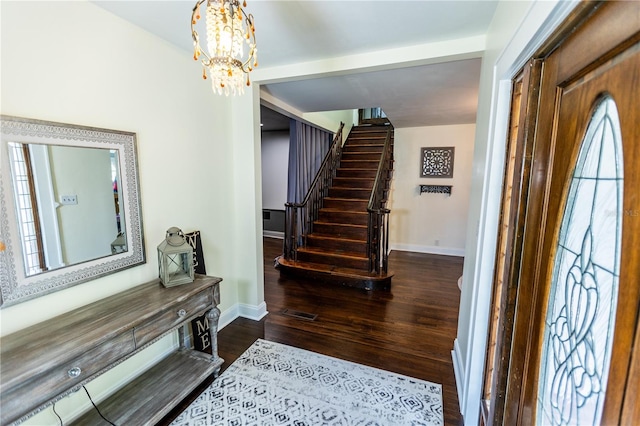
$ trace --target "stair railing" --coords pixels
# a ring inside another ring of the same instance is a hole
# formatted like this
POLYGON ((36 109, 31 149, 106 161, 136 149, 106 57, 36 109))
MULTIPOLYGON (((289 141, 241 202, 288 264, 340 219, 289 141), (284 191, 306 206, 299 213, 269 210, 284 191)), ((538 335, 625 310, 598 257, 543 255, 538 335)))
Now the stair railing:
POLYGON ((388 272, 388 252, 389 218, 390 210, 385 207, 391 179, 393 159, 393 146, 391 142, 391 135, 394 127, 389 125, 381 158, 368 205, 368 255, 370 267, 370 272, 380 274, 388 272))
POLYGON ((342 132, 345 124, 341 122, 340 127, 335 136, 331 146, 324 158, 322 163, 302 202, 298 203, 286 202, 285 207, 285 233, 283 253, 285 259, 297 261, 297 252, 300 247, 306 247, 306 236, 313 231, 313 223, 318 217, 318 213, 323 204, 324 197, 328 196, 328 190, 331 185, 342 155, 342 132))

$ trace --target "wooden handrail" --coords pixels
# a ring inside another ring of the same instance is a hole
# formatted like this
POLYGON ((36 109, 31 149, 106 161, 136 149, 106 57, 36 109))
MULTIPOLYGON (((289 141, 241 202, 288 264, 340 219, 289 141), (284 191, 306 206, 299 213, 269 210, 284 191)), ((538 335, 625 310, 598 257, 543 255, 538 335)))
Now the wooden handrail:
POLYGON ((379 193, 381 186, 382 179, 382 175, 389 170, 388 163, 389 150, 391 146, 390 144, 391 134, 391 126, 387 132, 384 145, 383 151, 376 175, 372 191, 369 199, 368 206, 368 212, 376 211, 380 208, 375 208, 375 204, 380 202, 379 197, 379 193))
POLYGON ((391 165, 393 160, 392 155, 391 134, 393 128, 390 124, 386 136, 382 155, 379 164, 372 191, 370 196, 367 210, 369 214, 368 223, 368 255, 370 266, 370 272, 374 272, 379 274, 388 272, 388 227, 390 210, 384 207, 385 199, 385 194, 389 189, 388 184, 390 180, 391 165))
POLYGON ((297 250, 299 245, 306 246, 306 235, 312 231, 313 223, 317 218, 319 210, 322 206, 323 200, 326 195, 335 175, 336 169, 341 159, 342 147, 342 132, 345 124, 341 122, 330 148, 326 154, 321 165, 302 202, 297 203, 289 202, 285 203, 285 237, 283 251, 285 260, 297 260, 297 250))

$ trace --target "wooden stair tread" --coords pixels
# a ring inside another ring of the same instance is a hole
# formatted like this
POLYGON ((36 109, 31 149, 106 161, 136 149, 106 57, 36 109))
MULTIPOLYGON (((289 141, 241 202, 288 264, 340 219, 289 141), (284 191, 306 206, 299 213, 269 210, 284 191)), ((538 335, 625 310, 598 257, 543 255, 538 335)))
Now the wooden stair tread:
POLYGON ((318 210, 321 212, 341 213, 360 214, 365 215, 369 212, 365 212, 356 210, 350 210, 331 208, 322 208, 318 210))
POLYGON ((366 240, 360 239, 349 238, 339 237, 331 235, 321 233, 317 233, 313 233, 308 235, 309 238, 317 238, 335 241, 342 241, 348 243, 357 243, 366 244, 367 242, 366 240))
POLYGON ((393 273, 389 271, 386 273, 373 273, 357 269, 333 266, 329 265, 298 261, 287 261, 281 256, 276 259, 276 267, 288 272, 318 279, 322 282, 333 282, 340 285, 358 288, 366 290, 390 290, 393 273))
POLYGON ((361 166, 359 167, 347 167, 349 168, 370 169, 376 169, 377 171, 377 166, 375 167, 362 167, 364 166, 374 164, 374 163, 378 165, 379 161, 373 160, 356 160, 342 159, 339 168, 348 168, 344 166, 348 166, 357 164, 361 166))
POLYGON ((346 227, 351 227, 356 228, 365 229, 368 227, 365 225, 354 224, 342 223, 329 222, 318 220, 317 220, 313 222, 315 223, 313 224, 332 225, 338 225, 346 227))
POLYGON ((370 155, 378 155, 378 156, 382 155, 382 153, 378 151, 347 151, 343 150, 341 155, 349 155, 356 156, 361 155, 359 156, 370 155))
POLYGON ((385 275, 378 274, 374 272, 363 271, 358 269, 352 268, 339 267, 331 265, 309 262, 286 260, 281 256, 275 259, 277 263, 283 266, 305 269, 306 270, 321 272, 330 272, 347 276, 357 277, 380 278, 385 278, 394 274, 389 272, 385 275))
POLYGON ((358 202, 362 202, 363 199, 361 198, 345 197, 332 197, 328 196, 324 198, 326 200, 335 201, 339 201, 358 202))
POLYGON ((344 251, 343 252, 332 250, 307 246, 298 248, 298 253, 306 253, 317 254, 326 256, 330 257, 343 258, 358 260, 368 259, 367 255, 359 253, 350 252, 344 251))
MULTIPOLYGON (((359 148, 371 146, 369 147, 375 147, 377 148, 384 147, 384 143, 378 143, 379 139, 374 139, 369 143, 360 143, 356 145, 355 146, 359 148)), ((345 148, 349 147, 348 139, 344 144, 343 148, 345 148)))
MULTIPOLYGON (((363 187, 345 186, 333 186, 329 189, 336 189, 344 191, 354 190, 355 191, 368 191, 368 194, 371 192, 372 188, 363 187)), ((353 199, 369 199, 369 195, 360 198, 353 197, 353 199)))

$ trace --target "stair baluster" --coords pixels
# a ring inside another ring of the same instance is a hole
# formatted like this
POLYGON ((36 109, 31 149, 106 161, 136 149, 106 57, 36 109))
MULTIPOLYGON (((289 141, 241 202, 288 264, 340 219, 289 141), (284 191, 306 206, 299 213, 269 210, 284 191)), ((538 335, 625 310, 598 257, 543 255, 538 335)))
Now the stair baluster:
POLYGON ((322 163, 304 199, 301 203, 295 203, 287 202, 285 205, 285 235, 283 251, 284 259, 297 261, 297 252, 300 247, 306 247, 306 236, 313 231, 313 223, 318 217, 319 210, 322 206, 324 198, 328 192, 328 188, 331 186, 337 166, 340 162, 342 151, 342 134, 344 123, 341 123, 339 129, 334 138, 333 142, 322 163))
POLYGON ((382 155, 369 201, 367 210, 369 214, 368 225, 368 231, 370 272, 374 272, 379 274, 388 272, 388 228, 390 210, 385 207, 391 179, 393 159, 393 146, 391 142, 391 136, 393 128, 390 124, 386 137, 382 155))

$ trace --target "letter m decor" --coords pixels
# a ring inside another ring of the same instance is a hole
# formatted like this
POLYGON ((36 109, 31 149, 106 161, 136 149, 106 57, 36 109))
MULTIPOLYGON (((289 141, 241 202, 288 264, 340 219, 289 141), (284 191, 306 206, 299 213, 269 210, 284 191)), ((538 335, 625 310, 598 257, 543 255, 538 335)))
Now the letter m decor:
POLYGON ((211 342, 210 337, 209 328, 209 324, 206 315, 198 317, 191 321, 191 325, 193 336, 193 341, 194 349, 205 353, 212 354, 211 342))

